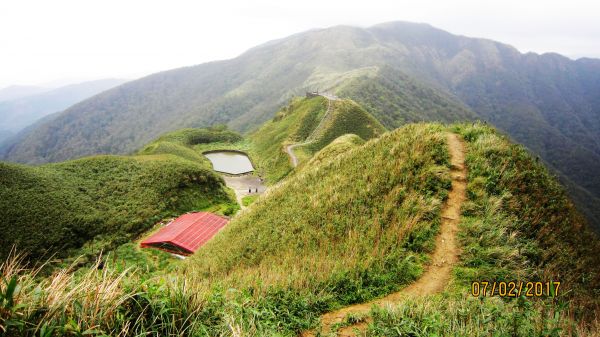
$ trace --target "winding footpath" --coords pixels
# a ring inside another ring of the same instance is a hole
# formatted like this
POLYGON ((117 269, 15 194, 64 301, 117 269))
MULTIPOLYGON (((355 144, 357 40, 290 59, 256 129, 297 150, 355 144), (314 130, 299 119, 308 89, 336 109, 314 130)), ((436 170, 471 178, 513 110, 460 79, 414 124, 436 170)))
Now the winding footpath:
POLYGON ((286 152, 290 158, 293 168, 297 167, 298 163, 298 160, 296 156, 293 151, 295 147, 306 145, 314 141, 314 138, 317 133, 321 129, 324 124, 325 120, 329 117, 332 107, 331 101, 339 100, 337 96, 326 94, 319 94, 328 100, 327 109, 323 117, 317 126, 310 135, 306 138, 305 142, 292 144, 285 147, 286 152))
MULTIPOLYGON (((431 263, 419 279, 405 288, 380 299, 365 303, 350 306, 325 314, 321 318, 321 334, 326 336, 330 334, 347 337, 363 335, 371 319, 349 326, 342 328, 335 334, 331 329, 335 324, 342 323, 348 314, 366 316, 373 306, 386 307, 401 303, 406 297, 423 296, 430 295, 443 291, 451 279, 452 268, 457 263, 460 251, 456 241, 461 207, 466 198, 466 184, 467 172, 464 161, 465 155, 464 144, 457 134, 449 133, 447 137, 451 163, 451 172, 452 185, 448 197, 443 206, 441 214, 442 218, 440 232, 436 239, 436 246, 431 258, 431 263)), ((303 337, 318 336, 314 330, 301 333, 303 337)))

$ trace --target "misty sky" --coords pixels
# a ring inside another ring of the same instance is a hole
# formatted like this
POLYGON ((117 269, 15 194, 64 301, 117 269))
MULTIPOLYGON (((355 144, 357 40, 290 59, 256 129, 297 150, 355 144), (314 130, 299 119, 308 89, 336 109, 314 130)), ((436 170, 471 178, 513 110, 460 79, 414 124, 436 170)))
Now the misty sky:
POLYGON ((486 37, 513 45, 523 52, 557 52, 572 58, 585 57, 600 57, 600 2, 579 0, 561 1, 528 1, 524 0, 482 1, 453 0, 449 1, 414 0, 323 1, 301 0, 286 2, 282 0, 236 1, 222 1, 84 0, 0 0, 0 88, 14 84, 56 85, 85 80, 110 77, 135 78, 158 71, 215 60, 235 57, 247 49, 263 42, 309 29, 344 24, 366 26, 382 22, 398 20, 428 23, 452 33, 476 37, 486 37))

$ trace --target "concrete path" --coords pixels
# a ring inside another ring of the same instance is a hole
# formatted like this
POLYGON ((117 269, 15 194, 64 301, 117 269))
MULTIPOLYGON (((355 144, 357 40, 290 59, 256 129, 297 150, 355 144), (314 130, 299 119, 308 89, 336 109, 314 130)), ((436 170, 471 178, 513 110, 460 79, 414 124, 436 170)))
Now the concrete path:
POLYGON ((242 209, 246 209, 242 202, 242 197, 249 195, 259 195, 265 192, 267 188, 263 181, 259 178, 251 174, 236 176, 227 176, 223 175, 224 180, 229 188, 233 189, 236 195, 236 198, 242 209), (251 191, 250 193, 249 188, 251 191))

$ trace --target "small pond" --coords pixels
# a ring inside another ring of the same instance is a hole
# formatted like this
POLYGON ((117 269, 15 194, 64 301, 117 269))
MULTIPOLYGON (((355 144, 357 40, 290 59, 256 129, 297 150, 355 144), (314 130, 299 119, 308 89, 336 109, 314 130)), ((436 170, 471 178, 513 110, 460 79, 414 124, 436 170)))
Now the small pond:
POLYGON ((229 151, 217 151, 213 152, 203 153, 211 162, 214 170, 219 172, 231 174, 241 174, 251 172, 254 170, 252 164, 247 155, 243 153, 239 152, 229 151))

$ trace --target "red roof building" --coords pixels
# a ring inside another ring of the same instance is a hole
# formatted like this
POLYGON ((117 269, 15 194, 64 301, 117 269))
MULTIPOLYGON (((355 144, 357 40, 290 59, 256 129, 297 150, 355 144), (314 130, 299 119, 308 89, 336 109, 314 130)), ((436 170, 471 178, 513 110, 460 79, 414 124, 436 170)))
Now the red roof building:
POLYGON ((208 212, 198 212, 185 214, 179 217, 161 229, 155 234, 140 243, 142 248, 155 248, 172 253, 182 255, 191 255, 199 248, 210 239, 223 227, 227 224, 228 219, 208 212))

